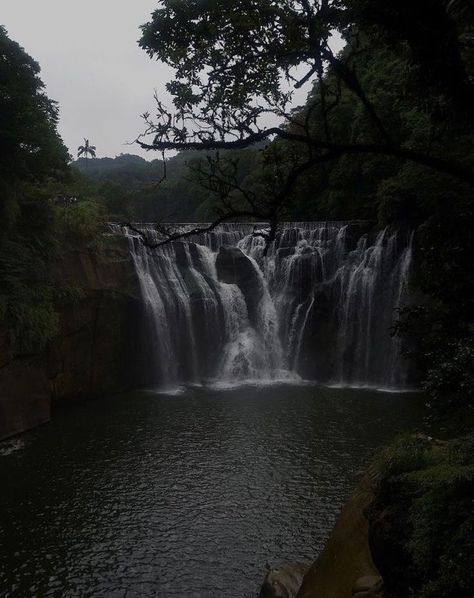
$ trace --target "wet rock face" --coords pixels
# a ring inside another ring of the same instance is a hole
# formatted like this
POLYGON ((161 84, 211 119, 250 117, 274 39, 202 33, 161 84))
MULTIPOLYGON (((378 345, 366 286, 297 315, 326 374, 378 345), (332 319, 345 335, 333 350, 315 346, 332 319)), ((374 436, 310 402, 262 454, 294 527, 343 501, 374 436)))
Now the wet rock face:
POLYGON ((258 308, 264 292, 264 287, 261 275, 258 271, 256 266, 239 248, 233 247, 221 247, 216 259, 216 267, 219 281, 230 284, 236 284, 242 292, 246 302, 249 318, 252 325, 256 326, 258 322, 258 308))
POLYGON ((303 578, 310 565, 303 563, 290 563, 274 569, 270 569, 266 575, 260 591, 259 598, 296 598, 298 592, 302 584, 303 578))
POLYGON ((49 421, 52 405, 70 401, 93 398, 130 388, 135 371, 134 356, 137 352, 129 339, 133 337, 138 317, 136 313, 138 304, 134 297, 134 272, 126 244, 123 250, 112 248, 107 254, 77 253, 65 256, 60 282, 66 286, 81 288, 82 294, 80 301, 62 303, 57 306, 60 323, 58 335, 52 339, 44 350, 31 355, 23 355, 9 338, 6 330, 0 328, 0 440, 28 430, 49 421))

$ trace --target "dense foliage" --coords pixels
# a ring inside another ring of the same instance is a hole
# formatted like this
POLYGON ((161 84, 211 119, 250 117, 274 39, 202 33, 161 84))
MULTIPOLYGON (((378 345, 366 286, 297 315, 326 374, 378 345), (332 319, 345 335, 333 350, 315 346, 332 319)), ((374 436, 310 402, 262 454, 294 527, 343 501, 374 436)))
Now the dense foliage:
MULTIPOLYGON (((272 136, 305 144, 309 154, 305 168, 347 155, 375 155, 401 158, 450 174, 473 184, 474 178, 472 171, 422 143, 408 144, 394 135, 368 94, 355 63, 361 53, 369 53, 380 44, 396 48, 401 47, 409 60, 415 79, 424 86, 426 97, 442 94, 446 105, 472 117, 473 85, 469 70, 471 66, 469 57, 464 54, 466 23, 471 9, 458 11, 458 2, 416 0, 408 6, 394 1, 368 0, 359 3, 350 0, 292 1, 242 0, 230 4, 224 0, 179 2, 163 0, 143 30, 141 45, 148 53, 174 68, 177 75, 166 85, 175 106, 170 110, 158 99, 155 116, 145 114, 146 128, 143 146, 152 149, 211 149, 244 147, 272 136), (267 126, 261 119, 262 115, 284 118, 290 125, 294 122, 290 108, 292 88, 300 87, 312 79, 317 81, 322 120, 316 129, 306 121, 300 121, 297 126, 267 126), (328 121, 346 91, 369 124, 363 137, 346 140, 328 121), (345 52, 338 56, 332 51, 331 38, 336 31, 347 43, 345 52), (282 74, 291 85, 284 87, 282 74), (329 68, 332 74, 329 80, 325 75, 329 68)), ((400 114, 396 104, 389 107, 395 118, 400 114)))
POLYGON ((33 182, 53 176, 64 170, 68 157, 66 149, 59 138, 56 129, 58 118, 57 105, 44 94, 44 85, 39 77, 40 67, 16 42, 10 40, 4 28, 0 26, 0 176, 3 182, 25 180, 33 182))
POLYGON ((39 66, 18 44, 9 39, 5 30, 0 27, 0 209, 2 225, 0 229, 0 319, 8 322, 10 329, 19 335, 25 348, 31 348, 37 341, 44 342, 55 328, 56 316, 52 302, 53 288, 49 275, 49 265, 54 249, 54 210, 44 193, 44 184, 53 179, 61 179, 66 173, 68 154, 56 131, 58 113, 56 105, 45 95, 43 83, 39 77, 39 66))
POLYGON ((425 436, 416 436, 400 440, 386 451, 379 465, 379 479, 375 500, 369 511, 371 550, 376 563, 384 579, 388 595, 400 598, 470 598, 474 593, 474 575, 472 567, 474 556, 474 515, 472 509, 472 500, 474 496, 474 440, 473 435, 447 442, 435 441, 425 436))
POLYGON ((39 74, 39 65, 15 42, 9 38, 4 28, 0 27, 0 220, 0 322, 3 334, 6 329, 11 350, 20 352, 36 350, 45 344, 57 330, 58 320, 56 305, 58 296, 62 291, 56 276, 56 267, 69 244, 91 237, 98 229, 100 204, 96 199, 83 194, 84 202, 76 205, 63 204, 61 198, 72 196, 79 182, 72 179, 68 165, 69 155, 57 132, 58 108, 46 95, 39 74))
MULTIPOLYGON (((201 164, 207 162, 206 157, 196 151, 185 151, 167 160, 165 165, 163 161, 158 159, 147 161, 139 156, 126 154, 111 158, 104 158, 91 160, 79 159, 71 165, 83 175, 83 180, 88 181, 103 200, 103 206, 108 220, 122 222, 187 222, 206 221, 216 216, 212 209, 215 204, 212 193, 204 186, 200 185, 194 169, 199 169, 201 164)), ((249 150, 238 153, 239 169, 239 180, 243 179, 253 171, 257 158, 257 150, 249 150)), ((225 152, 228 157, 233 152, 225 152)))

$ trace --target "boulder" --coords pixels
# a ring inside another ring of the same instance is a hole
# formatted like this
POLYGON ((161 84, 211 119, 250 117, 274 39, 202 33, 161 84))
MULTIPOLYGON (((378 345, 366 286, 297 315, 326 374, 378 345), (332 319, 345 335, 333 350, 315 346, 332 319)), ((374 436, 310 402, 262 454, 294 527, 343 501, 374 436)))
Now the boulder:
POLYGON ((360 482, 353 494, 345 504, 322 552, 317 559, 311 566, 304 578, 302 585, 297 595, 298 598, 352 598, 382 598, 383 594, 381 575, 373 560, 368 538, 369 526, 366 514, 374 499, 377 476, 376 471, 370 469, 360 482))
POLYGON ((239 248, 233 247, 221 247, 216 259, 216 267, 219 281, 230 284, 236 284, 241 291, 246 302, 249 319, 251 324, 256 328, 259 320, 259 308, 264 292, 264 285, 261 274, 258 270, 258 266, 243 253, 239 248))
POLYGON ((310 566, 305 563, 289 563, 273 569, 269 570, 266 575, 260 591, 259 598, 295 598, 301 586, 304 576, 310 566))

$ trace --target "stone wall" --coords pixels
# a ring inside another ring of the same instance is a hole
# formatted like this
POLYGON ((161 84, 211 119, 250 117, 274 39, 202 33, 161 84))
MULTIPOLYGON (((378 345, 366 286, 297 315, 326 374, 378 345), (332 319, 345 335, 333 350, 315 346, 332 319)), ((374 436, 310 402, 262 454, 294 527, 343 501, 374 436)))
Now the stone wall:
POLYGON ((22 432, 50 420, 52 407, 76 400, 91 399, 105 394, 122 391, 132 386, 135 366, 134 361, 133 332, 139 311, 139 301, 134 269, 129 257, 126 240, 109 238, 100 251, 75 251, 65 256, 60 267, 59 279, 64 288, 75 289, 58 307, 60 318, 60 332, 41 353, 26 355, 16 352, 6 331, 0 331, 0 439, 22 432))

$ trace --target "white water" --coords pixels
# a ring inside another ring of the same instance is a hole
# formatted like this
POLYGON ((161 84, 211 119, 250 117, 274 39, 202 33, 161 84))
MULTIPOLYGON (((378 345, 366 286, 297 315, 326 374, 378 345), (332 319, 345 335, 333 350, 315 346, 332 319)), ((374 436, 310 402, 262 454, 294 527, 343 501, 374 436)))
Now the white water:
MULTIPOLYGON (((237 384, 288 381, 304 378, 331 384, 404 389, 409 383, 407 365, 400 356, 401 344, 399 337, 391 337, 390 329, 398 309, 406 302, 413 243, 399 234, 383 230, 374 239, 343 223, 296 223, 284 225, 264 258, 264 238, 252 235, 255 224, 225 224, 211 233, 152 249, 147 248, 135 233, 126 231, 139 281, 144 305, 144 322, 151 355, 148 382, 160 388, 174 388, 182 384, 216 384, 227 387, 237 384), (216 267, 219 252, 225 257, 224 270, 236 278, 231 283, 216 267), (227 248, 234 248, 232 254, 226 254, 227 248)), ((159 235, 150 225, 139 225, 151 243, 160 240, 159 235)))

